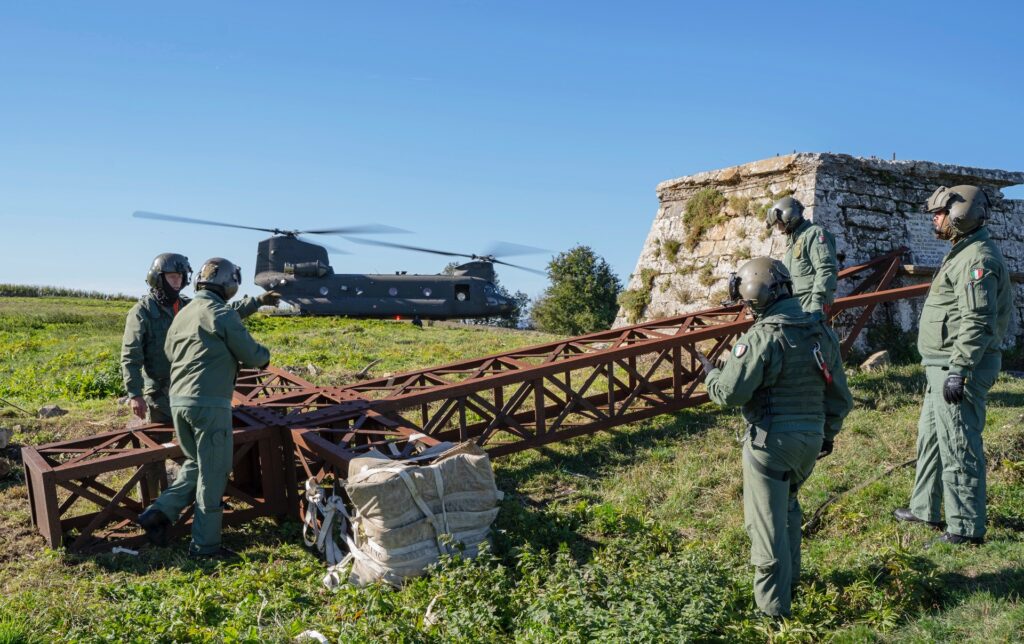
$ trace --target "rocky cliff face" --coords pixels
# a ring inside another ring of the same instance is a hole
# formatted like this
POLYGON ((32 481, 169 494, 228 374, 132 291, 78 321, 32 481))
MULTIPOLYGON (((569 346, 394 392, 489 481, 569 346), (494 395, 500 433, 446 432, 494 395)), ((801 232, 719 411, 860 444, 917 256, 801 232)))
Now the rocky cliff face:
MULTIPOLYGON (((950 244, 933 239, 929 217, 920 212, 924 200, 939 185, 975 184, 986 189, 994 208, 989 225, 1013 272, 1024 273, 1024 201, 1003 199, 1001 188, 1024 183, 1024 173, 915 161, 890 161, 820 153, 797 153, 666 181, 656 186, 660 205, 625 294, 616 326, 717 306, 727 295, 727 276, 750 257, 765 255, 781 258, 785 249, 785 237, 765 228, 762 218, 768 206, 780 197, 792 194, 806 206, 805 216, 827 227, 836 237, 841 266, 850 266, 903 245, 911 248, 907 262, 922 267, 937 267, 950 244)), ((905 330, 912 330, 919 315, 919 301, 881 306, 875 317, 905 330)), ((1016 283, 1018 311, 1010 335, 1019 337, 1024 327, 1024 285, 1016 283)))

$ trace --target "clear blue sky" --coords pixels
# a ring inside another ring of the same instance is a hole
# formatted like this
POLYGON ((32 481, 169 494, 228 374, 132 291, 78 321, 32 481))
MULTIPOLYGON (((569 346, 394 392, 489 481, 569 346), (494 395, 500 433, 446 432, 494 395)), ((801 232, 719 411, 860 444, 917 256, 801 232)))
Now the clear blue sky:
MULTIPOLYGON (((268 226, 305 227, 381 222, 418 232, 401 242, 471 252, 499 239, 562 251, 578 243, 591 245, 626 281, 656 210, 655 185, 661 180, 798 150, 842 152, 1024 170, 1022 3, 548 2, 532 2, 73 2, 0 3, 0 281, 141 293, 147 264, 158 251, 183 251, 197 267, 207 256, 222 255, 240 263, 250 284, 260 233, 142 221, 129 216, 136 209, 268 226)), ((331 258, 337 272, 438 272, 444 258, 356 246, 332 239, 355 254, 331 258)), ((537 295, 546 279, 507 269, 499 275, 507 286, 537 295)), ((547 256, 515 258, 542 269, 547 256)))

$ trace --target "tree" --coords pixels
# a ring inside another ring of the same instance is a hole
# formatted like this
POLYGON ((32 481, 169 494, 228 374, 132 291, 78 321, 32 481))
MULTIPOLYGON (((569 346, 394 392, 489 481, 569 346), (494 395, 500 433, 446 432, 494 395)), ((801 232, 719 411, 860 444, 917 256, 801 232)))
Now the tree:
POLYGON ((580 245, 558 255, 552 259, 548 266, 550 284, 536 302, 532 310, 532 318, 538 329, 558 334, 579 335, 609 328, 614 320, 618 311, 617 297, 622 289, 622 284, 606 261, 587 246, 580 245))

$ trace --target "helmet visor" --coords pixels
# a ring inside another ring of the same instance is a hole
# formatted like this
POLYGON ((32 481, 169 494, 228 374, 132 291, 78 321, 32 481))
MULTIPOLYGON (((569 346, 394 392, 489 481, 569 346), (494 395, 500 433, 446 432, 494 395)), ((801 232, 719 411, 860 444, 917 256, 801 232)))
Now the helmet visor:
POLYGON ((934 213, 943 210, 948 210, 950 202, 954 195, 953 193, 949 192, 948 188, 941 186, 932 193, 925 203, 924 212, 929 213, 934 213))

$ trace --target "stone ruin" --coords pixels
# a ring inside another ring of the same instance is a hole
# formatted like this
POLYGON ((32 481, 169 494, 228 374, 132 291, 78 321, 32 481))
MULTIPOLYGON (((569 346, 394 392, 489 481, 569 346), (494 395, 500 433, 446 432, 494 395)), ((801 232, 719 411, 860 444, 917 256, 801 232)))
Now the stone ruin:
MULTIPOLYGON (((921 212, 923 202, 938 185, 974 184, 984 188, 992 203, 992 216, 988 224, 1015 276, 1016 308, 1006 344, 1017 344, 1022 333, 1024 314, 1024 201, 1003 198, 1002 188, 1024 183, 1024 173, 917 161, 886 160, 828 153, 796 153, 665 181, 657 186, 659 207, 626 291, 622 295, 615 327, 717 306, 727 299, 728 275, 750 257, 767 255, 781 259, 786 248, 785 236, 767 229, 762 221, 769 205, 783 196, 793 195, 805 205, 805 216, 835 234, 840 268, 853 265, 905 245, 910 249, 906 261, 912 274, 897 278, 896 287, 930 279, 931 272, 938 267, 951 244, 933 238, 930 217, 921 212)), ((873 325, 915 331, 923 298, 880 305, 873 325)), ((860 348, 871 348, 871 339, 862 337, 860 348)), ((853 285, 840 283, 839 297, 853 285)))

